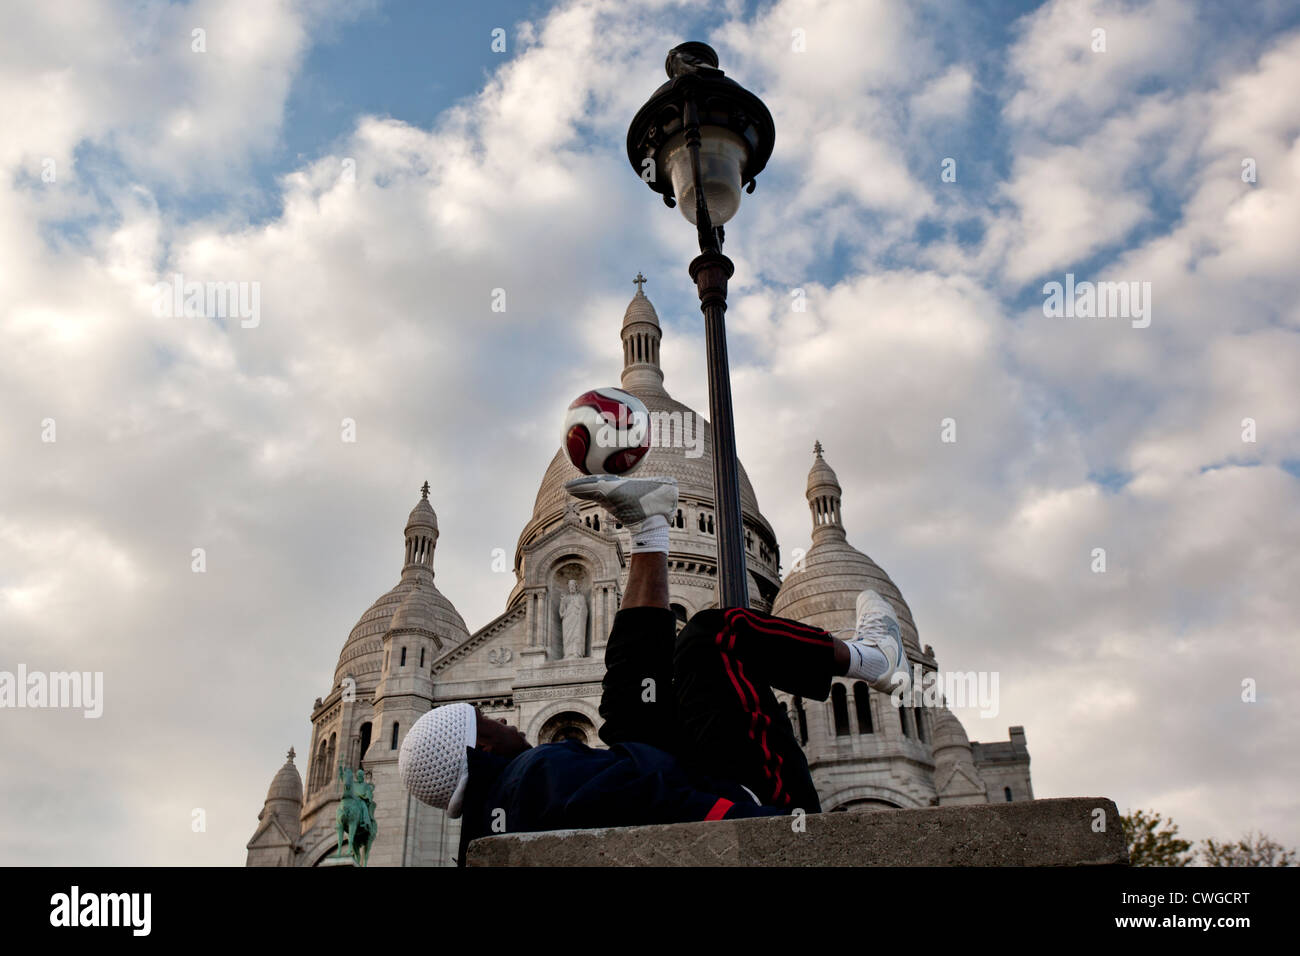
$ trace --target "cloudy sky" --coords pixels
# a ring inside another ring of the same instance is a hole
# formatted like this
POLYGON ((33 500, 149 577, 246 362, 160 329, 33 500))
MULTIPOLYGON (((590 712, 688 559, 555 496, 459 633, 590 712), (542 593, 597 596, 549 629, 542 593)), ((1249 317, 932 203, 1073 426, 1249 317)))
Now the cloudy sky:
POLYGON ((810 538, 803 486, 815 437, 840 475, 850 540, 892 573, 944 669, 1000 671, 1001 713, 959 712, 973 740, 1005 739, 1008 725, 1026 726, 1037 796, 1101 795, 1173 816, 1187 837, 1236 837, 1252 827, 1299 845, 1300 313, 1300 11, 1283 0, 1235 6, 1177 0, 920 3, 827 0, 432 4, 196 1, 8 5, 0 36, 0 669, 103 671, 103 717, 58 710, 0 710, 3 775, 0 862, 241 864, 268 784, 291 744, 305 754, 312 699, 328 691, 338 651, 357 617, 399 577, 403 520, 427 478, 438 515, 437 582, 474 630, 502 611, 513 577, 492 571, 492 549, 512 550, 555 446, 562 405, 586 386, 618 381, 618 326, 639 269, 663 322, 666 384, 679 400, 707 409, 700 316, 687 273, 694 231, 636 179, 623 152, 628 120, 661 80, 664 52, 686 38, 712 43, 726 71, 765 98, 778 127, 774 159, 727 232, 735 269, 729 318, 740 452, 786 557, 810 538), (1043 285, 1075 279, 1151 283, 1150 320, 1045 316, 1043 285), (159 315, 155 285, 174 276, 258 286, 258 321, 159 315), (493 289, 506 289, 507 311, 491 311, 493 289))

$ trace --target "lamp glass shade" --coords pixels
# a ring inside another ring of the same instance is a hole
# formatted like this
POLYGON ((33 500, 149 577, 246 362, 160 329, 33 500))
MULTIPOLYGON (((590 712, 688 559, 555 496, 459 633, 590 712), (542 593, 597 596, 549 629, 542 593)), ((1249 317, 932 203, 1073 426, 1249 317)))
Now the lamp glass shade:
MULTIPOLYGON (((748 157, 748 144, 740 136, 720 126, 702 126, 700 132, 700 167, 706 205, 712 226, 720 226, 730 220, 739 208, 742 193, 741 174, 748 157)), ((687 220, 693 224, 697 223, 695 190, 690 151, 683 131, 667 139, 662 149, 664 167, 671 179, 678 207, 687 220)))

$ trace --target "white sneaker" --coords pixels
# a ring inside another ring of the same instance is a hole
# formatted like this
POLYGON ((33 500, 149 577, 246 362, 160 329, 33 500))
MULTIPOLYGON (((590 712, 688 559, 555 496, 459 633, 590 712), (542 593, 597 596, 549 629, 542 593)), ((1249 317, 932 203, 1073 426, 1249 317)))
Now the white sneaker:
POLYGON ((858 643, 875 648, 883 655, 888 663, 886 671, 869 684, 872 688, 883 693, 891 693, 900 685, 904 691, 910 686, 911 679, 910 668, 897 617, 891 605, 874 590, 866 589, 859 594, 856 604, 857 620, 854 639, 848 643, 858 643), (899 685, 897 675, 902 675, 903 682, 899 685))
POLYGON ((627 478, 610 475, 593 475, 570 480, 565 486, 567 492, 577 498, 599 502, 624 526, 636 526, 652 515, 662 515, 666 518, 676 510, 678 499, 677 479, 670 477, 654 476, 627 478))

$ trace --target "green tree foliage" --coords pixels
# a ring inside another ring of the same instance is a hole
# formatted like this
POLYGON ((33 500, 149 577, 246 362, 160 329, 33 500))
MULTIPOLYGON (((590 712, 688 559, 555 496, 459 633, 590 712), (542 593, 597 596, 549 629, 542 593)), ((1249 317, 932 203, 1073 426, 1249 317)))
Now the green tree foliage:
POLYGON ((1187 866, 1193 862, 1192 843, 1177 836, 1178 829, 1171 819, 1161 820, 1158 813, 1139 809, 1121 817, 1131 866, 1187 866))
POLYGON ((1203 840, 1194 851, 1192 842, 1179 838, 1177 825, 1170 818, 1162 819, 1156 811, 1138 810, 1121 817, 1131 866, 1179 866, 1200 865, 1218 867, 1252 866, 1257 867, 1287 867, 1300 866, 1300 852, 1285 847, 1264 834, 1251 832, 1238 841, 1220 843, 1212 839, 1203 840))
POLYGON ((1218 843, 1211 839, 1204 840, 1201 849, 1201 859, 1206 866, 1227 867, 1285 867, 1300 866, 1300 858, 1295 850, 1288 849, 1261 833, 1251 833, 1236 842, 1218 843))

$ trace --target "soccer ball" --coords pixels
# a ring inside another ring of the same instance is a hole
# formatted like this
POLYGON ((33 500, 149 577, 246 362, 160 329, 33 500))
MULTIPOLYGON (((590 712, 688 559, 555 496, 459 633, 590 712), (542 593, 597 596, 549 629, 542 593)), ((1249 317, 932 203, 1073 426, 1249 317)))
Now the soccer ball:
POLYGON ((571 462, 584 474, 626 474, 639 466, 650 446, 649 413, 644 403, 626 391, 612 387, 589 390, 576 398, 566 411, 562 444, 571 462))

